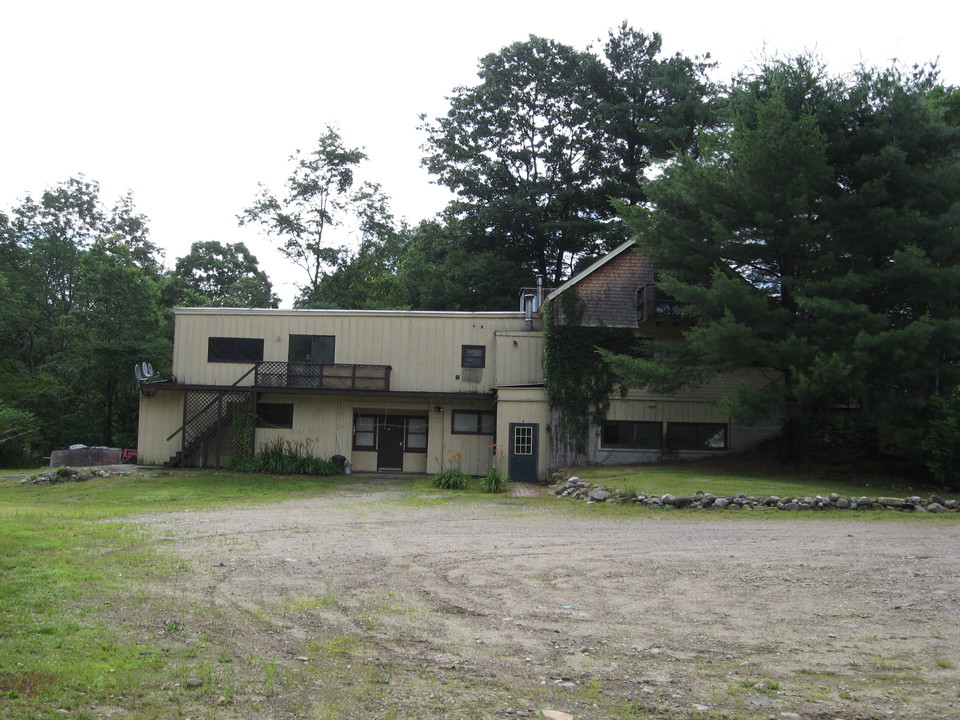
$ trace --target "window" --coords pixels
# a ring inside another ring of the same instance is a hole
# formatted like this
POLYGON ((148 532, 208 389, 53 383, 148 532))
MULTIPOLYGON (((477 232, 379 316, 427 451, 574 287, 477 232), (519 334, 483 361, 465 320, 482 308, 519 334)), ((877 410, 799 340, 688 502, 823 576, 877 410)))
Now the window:
POLYGON ((423 417, 409 417, 406 422, 406 428, 405 451, 410 452, 426 452, 427 446, 427 418, 423 417))
POLYGON ((462 345, 461 368, 485 368, 485 346, 467 345, 462 345))
POLYGON ((455 434, 471 434, 494 435, 496 431, 496 420, 494 412, 468 411, 453 411, 452 432, 455 434))
POLYGON ((694 450, 717 451, 727 449, 727 425, 720 423, 667 423, 666 444, 672 450, 694 450))
POLYGON ((514 442, 512 450, 513 455, 533 455, 533 426, 527 425, 519 425, 514 428, 514 442))
POLYGON ((257 403, 256 427, 261 428, 293 428, 293 403, 257 403))
POLYGON ((263 361, 264 342, 263 338, 247 338, 209 337, 208 342, 208 362, 254 363, 263 361))
POLYGON ((335 348, 335 336, 307 335, 290 335, 289 340, 288 361, 292 363, 299 362, 318 364, 334 364, 335 348))
POLYGON ((610 421, 605 421, 602 426, 601 443, 603 448, 642 449, 659 449, 661 445, 661 439, 662 427, 660 422, 610 421))
POLYGON ((371 450, 376 449, 377 419, 375 416, 362 415, 357 415, 355 419, 353 446, 354 449, 365 450, 371 450))

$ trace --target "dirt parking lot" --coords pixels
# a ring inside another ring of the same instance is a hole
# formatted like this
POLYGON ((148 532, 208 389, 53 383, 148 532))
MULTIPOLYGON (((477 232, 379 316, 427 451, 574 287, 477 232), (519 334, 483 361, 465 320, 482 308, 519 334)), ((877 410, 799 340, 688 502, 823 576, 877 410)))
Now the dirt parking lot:
POLYGON ((869 519, 866 514, 793 516, 783 513, 653 512, 522 498, 458 499, 367 484, 303 502, 146 517, 163 550, 180 555, 191 569, 158 591, 202 610, 205 634, 243 658, 273 658, 285 684, 274 693, 268 678, 235 690, 228 716, 258 718, 533 718, 550 709, 582 718, 960 718, 960 574, 957 562, 960 526, 955 518, 869 519))

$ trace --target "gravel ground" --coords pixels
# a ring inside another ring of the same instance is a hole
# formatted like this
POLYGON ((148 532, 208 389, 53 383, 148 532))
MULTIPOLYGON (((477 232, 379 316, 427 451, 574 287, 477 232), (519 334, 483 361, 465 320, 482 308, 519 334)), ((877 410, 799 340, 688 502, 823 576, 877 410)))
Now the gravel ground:
POLYGON ((291 673, 285 692, 274 696, 257 687, 237 694, 232 716, 256 718, 538 718, 543 710, 564 711, 577 718, 960 718, 960 575, 957 564, 960 528, 956 518, 869 518, 873 513, 785 518, 783 513, 631 512, 562 500, 545 502, 514 497, 449 501, 442 495, 411 496, 389 486, 369 483, 305 501, 224 510, 150 516, 143 520, 168 552, 180 555, 196 572, 182 574, 162 591, 205 612, 208 633, 250 657, 273 657, 291 673))

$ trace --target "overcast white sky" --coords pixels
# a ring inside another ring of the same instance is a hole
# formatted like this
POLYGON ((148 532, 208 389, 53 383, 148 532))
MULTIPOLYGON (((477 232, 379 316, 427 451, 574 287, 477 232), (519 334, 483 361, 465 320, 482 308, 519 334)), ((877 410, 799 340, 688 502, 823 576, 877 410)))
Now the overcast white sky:
POLYGON ((362 177, 382 183, 397 215, 414 223, 439 211, 450 197, 419 166, 423 136, 417 129, 419 113, 442 115, 452 88, 475 83, 478 58, 535 33, 583 49, 624 20, 645 31, 662 33, 667 51, 710 55, 720 63, 719 78, 726 79, 766 51, 789 55, 807 49, 818 51, 833 71, 844 72, 860 62, 886 66, 895 58, 910 64, 938 59, 945 83, 960 85, 959 10, 951 3, 920 0, 910 3, 811 0, 801 3, 754 2, 663 2, 495 0, 479 3, 433 2, 261 2, 206 0, 152 2, 95 0, 7 0, 2 4, 3 39, 0 43, 0 208, 9 209, 23 198, 80 173, 100 182, 105 205, 131 189, 138 209, 149 218, 152 240, 165 250, 168 267, 196 241, 246 242, 289 305, 300 277, 253 228, 237 228, 236 215, 254 199, 259 181, 277 188, 289 171, 288 157, 298 148, 309 151, 328 123, 338 126, 348 146, 363 146, 370 157, 362 177))

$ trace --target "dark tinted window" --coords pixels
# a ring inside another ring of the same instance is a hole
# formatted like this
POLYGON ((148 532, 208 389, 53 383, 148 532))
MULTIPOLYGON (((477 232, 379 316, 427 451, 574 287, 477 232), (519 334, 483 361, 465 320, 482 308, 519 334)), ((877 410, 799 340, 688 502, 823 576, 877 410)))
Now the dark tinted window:
POLYGON ((293 403, 258 403, 257 408, 257 416, 256 425, 260 428, 293 428, 293 403))
POLYGON ((725 450, 727 446, 727 425, 720 423, 667 423, 667 447, 672 450, 725 450))
POLYGON ((462 356, 461 367, 466 368, 485 368, 485 346, 462 345, 462 356))
POLYGON ((602 439, 601 443, 604 448, 659 449, 661 444, 661 422, 609 421, 605 421, 602 428, 602 439))
POLYGON ((264 342, 263 338, 247 338, 209 337, 208 342, 208 362, 224 362, 251 363, 263 361, 264 342))

